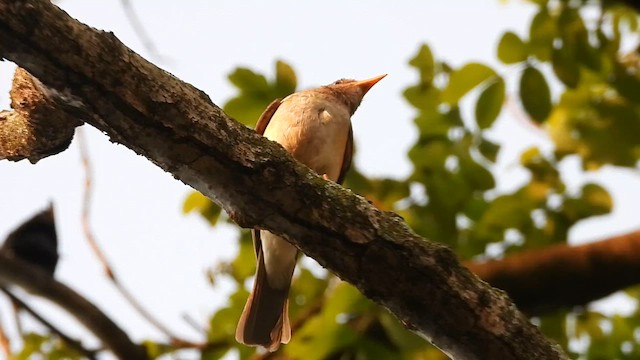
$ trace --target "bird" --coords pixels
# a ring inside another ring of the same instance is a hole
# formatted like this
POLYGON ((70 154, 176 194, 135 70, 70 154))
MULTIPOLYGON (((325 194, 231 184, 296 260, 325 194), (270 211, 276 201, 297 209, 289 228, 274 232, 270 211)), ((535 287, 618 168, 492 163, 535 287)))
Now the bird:
POLYGON ((53 277, 59 258, 57 249, 58 243, 55 225, 53 205, 49 205, 48 208, 38 213, 15 229, 9 234, 0 248, 0 252, 10 257, 24 261, 35 267, 39 268, 53 277))
MULTIPOLYGON (((353 152, 353 134, 351 118, 362 101, 365 94, 379 81, 387 75, 385 74, 370 79, 358 81, 350 79, 341 79, 327 85, 294 93, 281 100, 277 99, 267 106, 257 122, 255 131, 268 139, 279 143, 296 159, 307 166, 325 179, 341 184, 350 168, 353 152)), ((240 343, 253 346, 261 346, 270 352, 276 351, 281 345, 289 342, 291 338, 291 328, 288 316, 288 296, 293 273, 298 257, 298 249, 287 241, 265 230, 251 229, 257 261, 256 272, 253 289, 248 298, 238 323, 236 331, 236 340, 240 343)))

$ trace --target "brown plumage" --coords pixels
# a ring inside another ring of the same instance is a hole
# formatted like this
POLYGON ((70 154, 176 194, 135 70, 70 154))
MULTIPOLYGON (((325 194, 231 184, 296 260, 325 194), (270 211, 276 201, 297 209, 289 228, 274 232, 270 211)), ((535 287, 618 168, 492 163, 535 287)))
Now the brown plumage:
MULTIPOLYGON (((356 110, 368 90, 386 75, 382 75, 368 80, 359 81, 351 80, 339 80, 329 85, 292 94, 282 100, 274 100, 262 114, 256 126, 256 131, 271 140, 278 142, 298 160, 327 179, 341 183, 350 167, 353 150, 353 136, 350 118, 356 110)), ((266 231, 256 229, 252 231, 257 260, 257 268, 253 290, 248 299, 237 327, 236 336, 237 341, 249 345, 261 345, 269 351, 276 351, 282 343, 288 343, 291 337, 291 330, 288 317, 288 296, 291 280, 297 259, 298 252, 297 248, 281 238, 266 231)))

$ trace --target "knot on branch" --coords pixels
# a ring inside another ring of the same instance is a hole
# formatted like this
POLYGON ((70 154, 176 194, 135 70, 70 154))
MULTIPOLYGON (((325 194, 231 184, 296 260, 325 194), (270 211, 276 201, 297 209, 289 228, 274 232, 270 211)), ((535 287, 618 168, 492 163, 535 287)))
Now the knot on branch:
POLYGON ((27 158, 32 164, 45 157, 59 153, 68 147, 73 137, 75 127, 81 124, 77 117, 69 115, 65 107, 83 108, 81 102, 72 100, 70 96, 65 96, 53 90, 49 89, 25 70, 17 67, 14 77, 10 94, 12 111, 0 111, 0 159, 7 159, 13 161, 17 161, 27 158))

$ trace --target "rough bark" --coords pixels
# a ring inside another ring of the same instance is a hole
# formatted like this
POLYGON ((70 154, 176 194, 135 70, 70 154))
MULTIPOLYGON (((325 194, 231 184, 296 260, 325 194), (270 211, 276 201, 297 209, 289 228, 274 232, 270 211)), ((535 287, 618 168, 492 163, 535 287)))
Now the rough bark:
POLYGON ((222 206, 240 226, 259 227, 283 236, 321 264, 356 286, 368 297, 385 306, 400 319, 456 359, 550 359, 565 358, 564 354, 522 316, 504 293, 488 286, 460 264, 450 249, 419 237, 397 216, 377 210, 364 199, 337 185, 323 180, 307 168, 294 161, 283 149, 228 118, 205 94, 156 67, 125 47, 110 33, 97 31, 76 21, 47 1, 0 0, 0 56, 10 60, 25 68, 49 87, 81 99, 94 115, 85 120, 109 135, 112 141, 118 142, 146 157, 178 179, 200 191, 222 206))
MULTIPOLYGON (((75 127, 82 123, 78 118, 80 114, 73 107, 74 101, 46 88, 36 79, 30 76, 24 69, 18 68, 14 77, 11 93, 13 111, 0 111, 0 159, 7 159, 15 161, 27 158, 30 162, 35 163, 44 157, 58 153, 67 148, 72 139, 75 127), (64 108, 73 114, 69 115, 57 109, 64 108)), ((79 106, 82 103, 76 102, 79 106)))
POLYGON ((583 305, 619 290, 640 283, 640 231, 630 233, 601 241, 578 246, 561 245, 551 246, 543 249, 518 253, 505 258, 484 263, 466 263, 467 267, 487 282, 507 292, 522 311, 530 315, 538 315, 560 309, 583 305))
POLYGON ((0 286, 16 285, 36 295, 46 298, 60 306, 71 314, 97 337, 119 358, 124 359, 141 360, 148 359, 145 349, 135 344, 129 339, 128 335, 94 305, 71 289, 55 280, 47 273, 26 262, 8 256, 0 252, 0 286))

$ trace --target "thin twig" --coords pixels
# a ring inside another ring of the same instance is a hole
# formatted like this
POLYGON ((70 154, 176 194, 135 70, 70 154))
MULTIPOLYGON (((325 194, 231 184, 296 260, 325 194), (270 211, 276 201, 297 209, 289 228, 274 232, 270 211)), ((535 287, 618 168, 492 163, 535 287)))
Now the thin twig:
POLYGON ((86 144, 86 138, 83 129, 79 128, 76 135, 78 142, 81 159, 85 173, 85 184, 83 196, 82 217, 82 224, 85 237, 95 255, 101 264, 107 277, 109 278, 119 292, 140 315, 152 325, 167 336, 174 345, 183 347, 188 345, 188 347, 195 347, 200 346, 200 344, 185 340, 174 334, 148 311, 140 303, 126 288, 118 279, 104 253, 98 244, 90 225, 90 211, 92 200, 92 185, 93 171, 86 144))
POLYGON ((200 334, 206 335, 207 331, 207 329, 202 326, 192 317, 188 314, 187 315, 186 313, 182 315, 183 320, 193 329, 197 332, 202 333, 200 334))
POLYGON ((164 56, 160 54, 155 44, 151 38, 146 31, 135 11, 130 0, 121 0, 121 5, 123 8, 126 16, 128 20, 134 31, 142 43, 144 48, 148 51, 151 56, 155 58, 160 62, 167 63, 168 59, 164 56))
POLYGON ((55 326, 41 316, 27 304, 7 289, 3 287, 0 287, 0 291, 4 292, 11 300, 15 304, 21 309, 24 310, 55 334, 70 347, 92 360, 96 360, 96 351, 90 350, 83 346, 80 341, 73 339, 64 333, 55 326))

